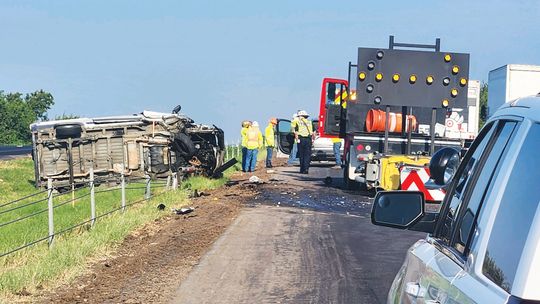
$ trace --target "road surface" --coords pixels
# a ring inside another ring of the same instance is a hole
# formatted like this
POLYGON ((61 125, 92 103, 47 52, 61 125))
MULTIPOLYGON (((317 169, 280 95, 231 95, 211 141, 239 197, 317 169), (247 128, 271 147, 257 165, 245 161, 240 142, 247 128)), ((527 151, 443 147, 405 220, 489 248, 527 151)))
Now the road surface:
POLYGON ((5 159, 10 159, 33 153, 32 152, 32 147, 30 146, 0 146, 0 160, 5 159))
POLYGON ((276 169, 276 173, 271 175, 272 183, 264 185, 262 191, 239 216, 203 257, 176 291, 173 303, 385 303, 387 293, 393 278, 403 262, 407 248, 424 235, 412 232, 374 226, 369 218, 372 200, 362 194, 341 191, 341 170, 325 167, 310 168, 310 175, 301 175, 296 172, 298 168, 285 167, 276 169))

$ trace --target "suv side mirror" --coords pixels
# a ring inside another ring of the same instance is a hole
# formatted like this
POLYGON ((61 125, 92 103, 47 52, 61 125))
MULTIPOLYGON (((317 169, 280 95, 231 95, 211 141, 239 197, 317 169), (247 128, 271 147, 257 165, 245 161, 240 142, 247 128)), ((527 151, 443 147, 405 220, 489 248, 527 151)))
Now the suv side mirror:
POLYGON ((439 186, 446 186, 449 184, 458 168, 460 160, 460 152, 456 149, 446 147, 448 148, 443 148, 434 153, 430 160, 429 167, 430 172, 431 182, 439 186))
POLYGON ((422 192, 410 191, 383 191, 378 193, 375 197, 371 214, 372 223, 376 225, 392 227, 402 229, 407 229, 411 227, 424 216, 424 196, 422 192))

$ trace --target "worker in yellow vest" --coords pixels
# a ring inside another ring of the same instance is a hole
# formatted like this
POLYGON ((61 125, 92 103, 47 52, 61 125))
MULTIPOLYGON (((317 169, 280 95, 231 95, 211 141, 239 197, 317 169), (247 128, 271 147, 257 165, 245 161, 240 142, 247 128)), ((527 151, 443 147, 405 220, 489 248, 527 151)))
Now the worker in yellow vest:
POLYGON ((244 167, 244 171, 254 172, 255 170, 257 159, 258 150, 263 147, 263 139, 261 131, 259 129, 259 125, 257 121, 254 121, 248 129, 247 132, 247 143, 246 148, 247 146, 246 166, 244 167))
POLYGON ((308 174, 311 159, 311 155, 312 143, 314 139, 313 126, 311 120, 308 119, 309 116, 307 112, 303 110, 298 112, 298 119, 294 126, 295 131, 294 132, 296 140, 298 144, 298 152, 300 160, 300 174, 308 174))
POLYGON ((245 168, 246 168, 247 147, 247 133, 248 129, 251 125, 251 121, 246 120, 242 122, 241 137, 242 158, 242 172, 246 172, 245 168))
POLYGON ((272 168, 272 161, 271 163, 272 158, 273 150, 275 147, 275 127, 278 123, 276 118, 271 118, 268 125, 265 130, 265 144, 267 152, 266 159, 266 168, 272 168))

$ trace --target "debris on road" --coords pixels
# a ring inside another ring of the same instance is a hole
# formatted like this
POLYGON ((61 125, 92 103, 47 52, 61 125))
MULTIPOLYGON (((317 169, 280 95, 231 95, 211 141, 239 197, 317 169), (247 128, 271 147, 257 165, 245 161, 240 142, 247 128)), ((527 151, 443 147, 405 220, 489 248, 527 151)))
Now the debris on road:
POLYGON ((254 175, 250 177, 249 180, 250 183, 260 184, 264 183, 260 178, 254 175))
POLYGON ((161 211, 165 209, 166 207, 166 205, 162 203, 160 203, 157 207, 157 209, 161 211))
POLYGON ((225 186, 229 187, 239 184, 239 181, 233 180, 229 181, 228 180, 225 184, 225 186))
POLYGON ((186 208, 182 208, 178 209, 174 208, 173 207, 172 212, 178 215, 181 215, 188 214, 194 211, 196 209, 192 207, 188 207, 186 208))

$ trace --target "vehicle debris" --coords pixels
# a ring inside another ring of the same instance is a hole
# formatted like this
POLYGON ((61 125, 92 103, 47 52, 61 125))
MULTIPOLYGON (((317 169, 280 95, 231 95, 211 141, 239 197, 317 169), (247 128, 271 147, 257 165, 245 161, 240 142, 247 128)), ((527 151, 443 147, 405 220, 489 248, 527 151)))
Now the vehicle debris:
POLYGON ((196 209, 192 207, 186 207, 188 208, 183 207, 178 209, 174 208, 173 207, 172 212, 178 215, 181 215, 188 214, 194 211, 196 209))
POLYGON ((224 132, 214 125, 196 124, 191 118, 181 113, 178 105, 171 114, 148 111, 133 115, 90 118, 83 118, 38 122, 31 125, 36 186, 45 186, 47 179, 52 178, 55 186, 62 186, 89 181, 91 168, 96 177, 110 180, 123 173, 127 179, 154 178, 166 178, 177 172, 179 178, 193 174, 202 174, 211 177, 223 171, 223 160, 225 148, 224 132))
POLYGON ((162 203, 160 203, 157 207, 157 209, 161 211, 165 209, 166 207, 166 205, 162 203))
POLYGON ((250 183, 260 184, 265 183, 260 178, 254 175, 250 177, 249 180, 250 183))

